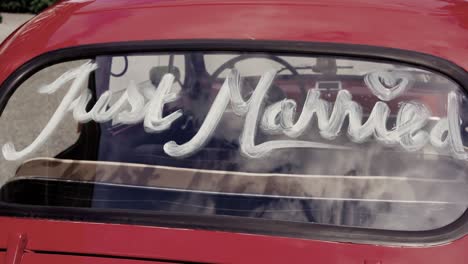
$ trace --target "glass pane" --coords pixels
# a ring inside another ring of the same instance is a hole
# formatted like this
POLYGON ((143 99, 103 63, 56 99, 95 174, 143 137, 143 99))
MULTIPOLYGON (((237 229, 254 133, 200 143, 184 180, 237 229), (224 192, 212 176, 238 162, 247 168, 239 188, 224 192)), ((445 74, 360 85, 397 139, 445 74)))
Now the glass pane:
POLYGON ((50 75, 47 71, 61 65, 53 66, 38 73, 48 77, 35 80, 36 75, 19 87, 2 116, 2 140, 11 142, 3 146, 5 184, 2 189, 3 202, 24 204, 112 209, 143 210, 194 215, 222 215, 240 218, 251 218, 393 230, 428 230, 443 227, 455 221, 465 212, 468 202, 466 159, 468 109, 466 96, 455 82, 440 74, 408 65, 337 57, 259 53, 236 53, 189 52, 185 53, 131 54, 123 56, 100 56, 89 62, 72 62, 67 73, 50 75), (31 114, 19 109, 29 105, 28 100, 39 101, 48 109, 29 108, 31 114), (9 113, 22 113, 22 117, 8 118, 9 113), (26 136, 17 131, 32 131, 26 136), (28 99, 20 94, 28 93, 28 99))
MULTIPOLYGON (((8 101, 7 105, 0 118, 0 141, 2 145, 11 141, 18 150, 24 149, 35 139, 44 128, 57 108, 66 93, 66 89, 62 89, 52 94, 38 93, 39 89, 45 85, 54 81, 66 72, 82 65, 86 61, 74 61, 53 65, 35 74, 20 86, 8 101)), ((3 154, 0 158, 0 184, 2 185, 14 175, 17 168, 24 162, 25 158, 44 157, 54 157, 76 142, 79 136, 78 123, 69 115, 59 124, 50 136, 52 139, 45 142, 34 149, 34 153, 23 158, 10 160, 6 161, 3 154)))

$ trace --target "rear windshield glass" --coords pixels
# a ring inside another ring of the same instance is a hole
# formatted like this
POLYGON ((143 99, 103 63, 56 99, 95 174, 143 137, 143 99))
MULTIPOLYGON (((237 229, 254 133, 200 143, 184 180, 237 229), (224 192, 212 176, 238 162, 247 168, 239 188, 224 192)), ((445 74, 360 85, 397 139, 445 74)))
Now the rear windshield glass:
POLYGON ((464 146, 468 144, 468 104, 461 87, 450 79, 434 72, 404 64, 341 57, 255 53, 188 52, 184 53, 152 53, 105 56, 53 65, 38 72, 21 84, 9 100, 0 119, 0 141, 2 148, 0 168, 1 204, 72 208, 92 208, 105 212, 112 209, 127 210, 129 218, 138 211, 205 216, 218 215, 240 219, 254 218, 269 221, 295 222, 390 230, 416 231, 440 228, 457 220, 467 210, 468 198, 467 153, 464 146))

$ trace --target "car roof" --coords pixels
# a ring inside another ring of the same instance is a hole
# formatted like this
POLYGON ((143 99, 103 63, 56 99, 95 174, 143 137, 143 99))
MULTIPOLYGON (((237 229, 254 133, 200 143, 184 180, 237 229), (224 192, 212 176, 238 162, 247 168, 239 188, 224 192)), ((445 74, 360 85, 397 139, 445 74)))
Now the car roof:
POLYGON ((156 1, 146 0, 69 0, 62 1, 32 19, 4 41, 0 49, 0 83, 19 66, 39 55, 49 51, 82 45, 104 43, 131 41, 158 40, 214 39, 225 40, 272 40, 343 43, 368 45, 416 51, 438 56, 451 61, 468 70, 468 2, 461 0, 389 0, 385 1, 355 0, 323 0, 315 1, 297 0, 239 1, 227 0, 181 0, 177 1, 163 0, 156 1))

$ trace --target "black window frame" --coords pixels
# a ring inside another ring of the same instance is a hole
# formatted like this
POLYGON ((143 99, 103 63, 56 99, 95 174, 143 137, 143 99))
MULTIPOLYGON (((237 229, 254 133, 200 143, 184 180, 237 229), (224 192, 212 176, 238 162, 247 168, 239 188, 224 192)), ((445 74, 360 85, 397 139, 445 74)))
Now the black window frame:
MULTIPOLYGON (((17 205, 0 202, 0 216, 28 217, 93 222, 129 224, 224 231, 290 237, 329 241, 404 246, 423 246, 447 244, 468 234, 468 210, 457 220, 444 227, 427 231, 397 231, 326 225, 311 223, 293 223, 281 221, 241 218, 222 216, 192 216, 169 213, 141 211, 132 211, 131 219, 127 210, 106 210, 87 208, 72 208, 37 206, 17 205)), ((21 83, 37 72, 51 65, 72 60, 92 59, 98 55, 116 56, 128 53, 161 52, 189 52, 193 51, 234 52, 273 52, 285 55, 294 55, 337 56, 345 58, 404 64, 436 72, 455 82, 468 94, 468 72, 454 63, 442 58, 420 52, 383 47, 351 44, 278 41, 237 40, 172 40, 140 41, 94 44, 65 48, 44 53, 28 61, 13 72, 0 86, 0 116, 6 106, 10 98, 21 83)))

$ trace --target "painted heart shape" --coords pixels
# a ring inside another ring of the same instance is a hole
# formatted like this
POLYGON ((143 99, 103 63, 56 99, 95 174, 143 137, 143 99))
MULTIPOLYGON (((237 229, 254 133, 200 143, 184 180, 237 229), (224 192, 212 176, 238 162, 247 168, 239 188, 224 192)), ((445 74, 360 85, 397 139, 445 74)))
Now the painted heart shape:
POLYGON ((402 73, 398 72, 382 71, 375 71, 367 74, 364 79, 365 83, 375 96, 384 101, 389 101, 397 97, 409 89, 412 83, 409 78, 402 73))

